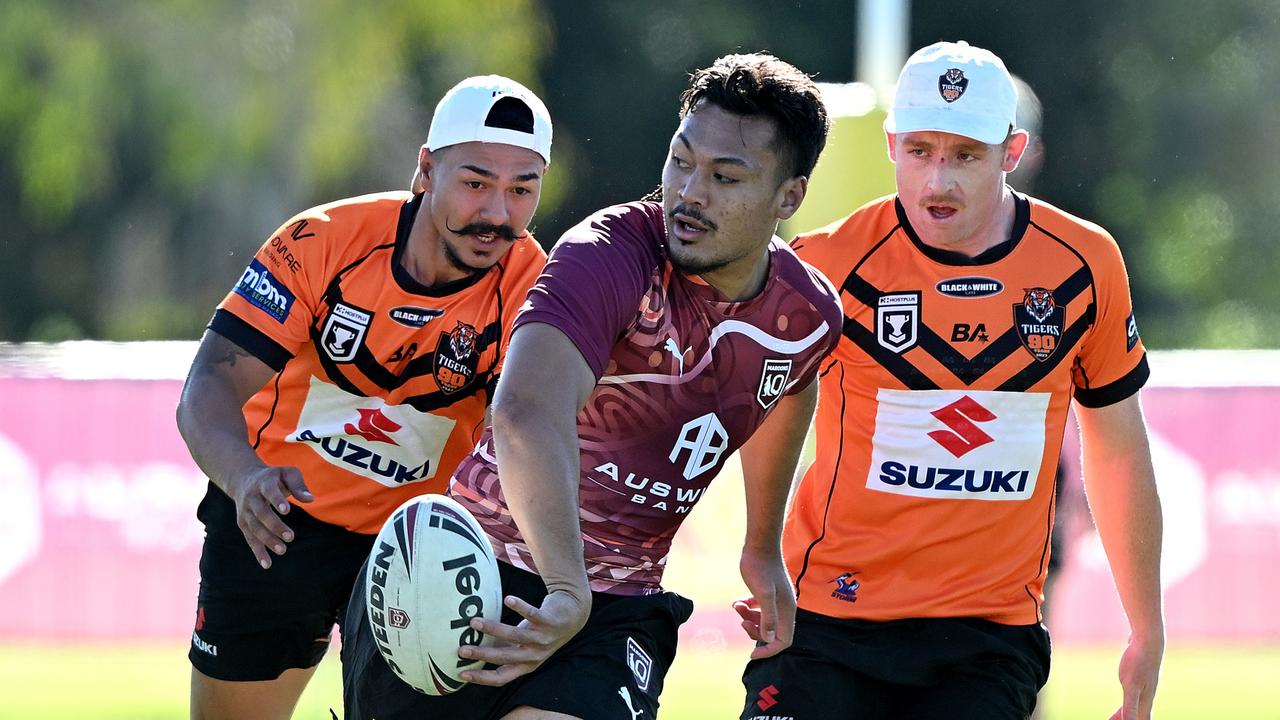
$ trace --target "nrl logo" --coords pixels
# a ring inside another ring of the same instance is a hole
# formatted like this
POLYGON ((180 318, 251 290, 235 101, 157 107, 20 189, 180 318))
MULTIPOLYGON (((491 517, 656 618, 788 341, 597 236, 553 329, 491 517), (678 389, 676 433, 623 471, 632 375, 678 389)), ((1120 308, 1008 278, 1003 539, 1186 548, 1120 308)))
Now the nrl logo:
POLYGON ((942 98, 946 103, 951 103, 959 99, 965 93, 969 81, 964 75, 963 71, 957 68, 950 68, 939 77, 939 91, 942 98))

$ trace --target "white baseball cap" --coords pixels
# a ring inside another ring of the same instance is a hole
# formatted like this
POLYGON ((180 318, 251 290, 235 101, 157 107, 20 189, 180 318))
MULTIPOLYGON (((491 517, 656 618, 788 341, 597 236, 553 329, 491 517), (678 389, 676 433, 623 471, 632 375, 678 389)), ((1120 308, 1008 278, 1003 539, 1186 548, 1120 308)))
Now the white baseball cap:
POLYGON ((433 151, 443 147, 469 142, 499 143, 530 149, 537 153, 549 164, 552 138, 552 127, 549 112, 541 100, 524 85, 503 76, 487 75, 467 78, 450 89, 437 104, 428 133, 427 148, 433 151))
POLYGON ((961 135, 989 144, 1003 143, 1011 128, 1016 128, 1017 95, 1013 81, 1001 59, 991 52, 961 41, 936 43, 916 51, 907 61, 900 74, 893 103, 884 125, 886 132, 898 134, 919 131, 938 131, 961 135))

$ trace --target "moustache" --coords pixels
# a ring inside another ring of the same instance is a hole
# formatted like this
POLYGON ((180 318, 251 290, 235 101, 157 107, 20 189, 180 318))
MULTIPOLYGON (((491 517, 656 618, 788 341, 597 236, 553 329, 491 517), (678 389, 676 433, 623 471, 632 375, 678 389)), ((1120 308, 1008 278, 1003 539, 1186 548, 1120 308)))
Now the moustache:
POLYGON ((521 237, 511 226, 477 222, 468 224, 459 229, 450 228, 446 222, 446 228, 452 233, 459 236, 478 235, 485 235, 490 234, 495 235, 505 240, 513 242, 521 237))
POLYGON ((699 210, 683 203, 675 206, 668 215, 674 221, 677 214, 686 216, 697 221, 706 227, 711 230, 718 230, 718 225, 699 210))
POLYGON ((932 205, 946 205, 954 207, 958 209, 964 206, 959 199, 949 195, 931 195, 923 198, 918 202, 921 207, 926 207, 932 205))

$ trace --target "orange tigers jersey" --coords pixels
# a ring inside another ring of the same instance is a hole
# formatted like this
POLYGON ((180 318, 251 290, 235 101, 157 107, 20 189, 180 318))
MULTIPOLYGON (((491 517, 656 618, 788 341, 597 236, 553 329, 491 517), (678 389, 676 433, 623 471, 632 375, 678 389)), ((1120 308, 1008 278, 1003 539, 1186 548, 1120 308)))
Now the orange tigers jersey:
POLYGON ((840 290, 845 317, 842 340, 821 371, 817 420, 817 458, 800 483, 784 530, 784 551, 797 588, 799 607, 828 616, 878 621, 921 617, 980 617, 1011 625, 1038 622, 1053 519, 1055 472, 1070 400, 1095 408, 1117 402, 1137 392, 1150 374, 1133 316, 1126 272, 1117 244, 1105 231, 1037 200, 1016 195, 1016 217, 1011 239, 973 258, 927 247, 915 234, 895 196, 875 201, 844 220, 795 240, 796 254, 825 273, 840 290))
POLYGON ((443 491, 458 462, 472 449, 483 427, 486 407, 499 373, 512 320, 545 262, 545 254, 530 235, 516 241, 500 262, 485 273, 441 286, 423 287, 398 263, 422 197, 393 192, 352 198, 313 208, 289 220, 263 245, 217 311, 209 327, 279 371, 244 407, 250 442, 267 465, 298 467, 316 499, 304 509, 316 518, 361 533, 376 533, 394 508, 413 495, 443 491))

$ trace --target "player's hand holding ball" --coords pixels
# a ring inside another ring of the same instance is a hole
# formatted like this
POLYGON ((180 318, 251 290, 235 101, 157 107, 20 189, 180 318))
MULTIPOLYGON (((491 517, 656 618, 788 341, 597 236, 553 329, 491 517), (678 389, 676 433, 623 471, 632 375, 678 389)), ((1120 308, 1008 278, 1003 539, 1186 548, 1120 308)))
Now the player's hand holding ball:
POLYGON ((475 659, 500 666, 490 670, 470 670, 463 673, 463 679, 483 685, 500 686, 533 671, 576 634, 585 624, 591 608, 590 592, 586 590, 552 588, 538 608, 515 596, 506 596, 505 605, 524 618, 516 627, 496 621, 477 618, 471 622, 471 627, 500 640, 494 646, 461 648, 459 657, 475 659))

